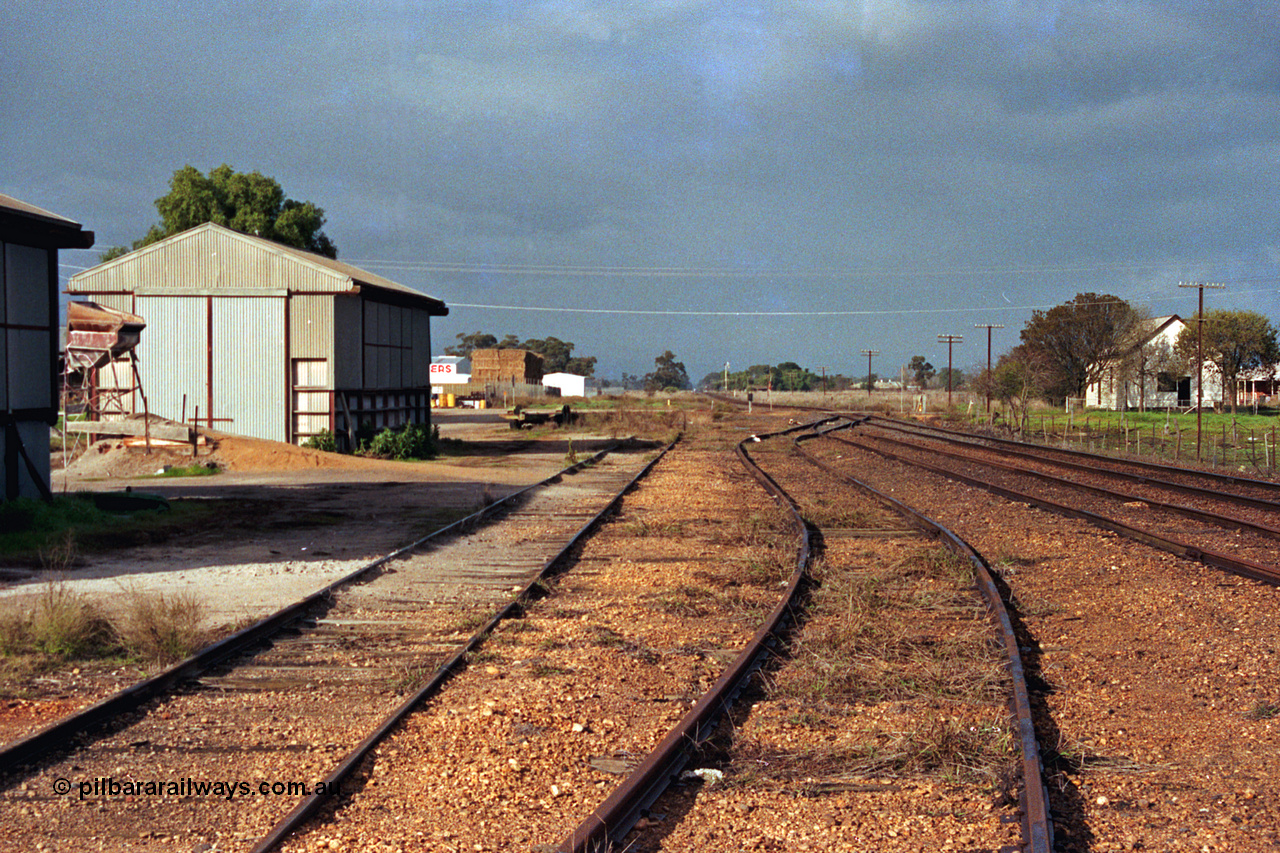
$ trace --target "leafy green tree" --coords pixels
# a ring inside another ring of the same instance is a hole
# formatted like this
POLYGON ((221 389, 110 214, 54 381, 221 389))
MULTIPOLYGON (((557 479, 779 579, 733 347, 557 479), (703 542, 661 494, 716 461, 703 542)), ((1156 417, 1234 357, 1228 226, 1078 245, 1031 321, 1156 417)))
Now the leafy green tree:
POLYGON ((910 360, 908 364, 908 370, 912 372, 914 382, 922 389, 926 388, 930 379, 936 374, 934 367, 921 355, 914 355, 910 360))
POLYGON ((575 344, 550 336, 544 339, 530 339, 523 342, 521 348, 540 354, 544 360, 544 372, 549 373, 565 372, 585 376, 593 376, 597 357, 576 357, 572 355, 575 344))
POLYGON ((1009 417, 1008 426, 1015 435, 1022 435, 1026 430, 1028 407, 1031 400, 1039 397, 1043 392, 1046 379, 1052 374, 1045 367, 1039 356, 1023 344, 1001 356, 993 371, 983 371, 974 382, 975 390, 981 394, 987 394, 1003 403, 1009 417))
POLYGON ((456 335, 459 343, 445 349, 446 354, 467 357, 476 349, 522 349, 537 353, 543 357, 543 369, 545 373, 565 372, 585 376, 594 376, 597 358, 593 356, 573 356, 575 344, 552 336, 542 339, 529 339, 522 342, 515 334, 507 334, 500 340, 494 335, 477 331, 470 334, 460 333, 456 335))
POLYGON ((1044 392, 1052 399, 1059 401, 1068 397, 1081 397, 1089 384, 1098 380, 1108 366, 1116 363, 1126 352, 1140 317, 1128 303, 1116 296, 1089 292, 1079 294, 1072 300, 1045 311, 1035 311, 1021 333, 1021 340, 1031 356, 1050 373, 1044 392))
MULTIPOLYGON (((1236 409, 1236 381, 1241 374, 1280 362, 1280 347, 1277 343, 1277 332, 1268 319, 1257 312, 1245 310, 1218 310, 1206 312, 1203 325, 1203 356, 1215 365, 1222 379, 1224 394, 1229 394, 1233 413, 1236 409)), ((1179 334, 1174 350, 1184 363, 1189 365, 1194 375, 1199 333, 1197 329, 1199 314, 1179 334)))
MULTIPOLYGON (((258 172, 241 173, 224 164, 211 170, 207 176, 189 164, 176 171, 170 181, 170 193, 154 201, 161 218, 142 238, 132 243, 135 250, 207 222, 213 222, 231 229, 332 258, 338 257, 336 247, 322 230, 325 221, 324 210, 312 203, 287 198, 277 181, 258 172)), ((123 254, 128 250, 118 246, 109 248, 100 255, 105 261, 123 254)))
POLYGON ((455 336, 459 343, 445 348, 445 354, 453 356, 469 357, 474 350, 496 348, 497 340, 494 335, 477 331, 471 334, 459 333, 455 336))
POLYGON ((965 387, 966 381, 966 376, 963 370, 958 368, 943 368, 937 372, 938 383, 938 387, 945 388, 949 387, 953 390, 959 389, 965 387))
POLYGON ((644 377, 644 384, 646 391, 653 392, 669 388, 674 388, 678 390, 686 390, 690 388, 691 384, 684 364, 676 360, 676 356, 668 349, 655 358, 655 370, 644 377))

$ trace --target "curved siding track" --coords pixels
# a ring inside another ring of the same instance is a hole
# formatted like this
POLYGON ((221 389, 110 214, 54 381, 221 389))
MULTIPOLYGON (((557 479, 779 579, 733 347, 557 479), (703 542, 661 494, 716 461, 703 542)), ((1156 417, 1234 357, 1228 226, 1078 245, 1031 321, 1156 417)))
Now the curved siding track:
POLYGON ((804 462, 786 438, 744 443, 744 447, 812 527, 821 555, 809 613, 788 657, 775 663, 767 680, 771 686, 735 715, 732 733, 716 737, 716 748, 702 755, 704 777, 723 772, 726 784, 701 784, 673 790, 657 801, 623 850, 891 850, 958 849, 1050 851, 1051 834, 1029 704, 1012 629, 993 584, 987 588, 1014 664, 1004 666, 983 605, 972 589, 973 574, 986 574, 980 559, 951 534, 825 466, 804 462), (1031 782, 1018 807, 1014 791, 1024 771, 1031 782), (1003 707, 1010 686, 1017 697, 1017 714, 1003 707), (921 533, 943 538, 954 553, 932 545, 921 533))
MULTIPOLYGON (((915 439, 925 450, 894 449, 892 459, 857 440, 855 446, 828 436, 805 446, 827 462, 924 511, 974 544, 999 572, 1015 605, 1051 796, 1055 850, 1265 851, 1280 848, 1280 787, 1274 769, 1280 762, 1280 659, 1275 641, 1274 614, 1280 606, 1276 589, 1120 536, 1080 518, 1046 513, 1021 496, 1010 499, 962 481, 949 469, 964 467, 973 478, 998 479, 988 471, 977 472, 978 463, 936 459, 936 444, 915 439)), ((1253 536, 1181 516, 1168 524, 1195 538, 1253 536)), ((1102 501, 1140 515, 1151 525, 1157 512, 1147 492, 1141 506, 1076 493, 1059 501, 1102 501)), ((1212 502, 1206 508, 1226 516, 1241 512, 1239 503, 1212 502)), ((1262 552, 1276 543, 1261 537, 1248 546, 1262 552)), ((1023 458, 1018 466, 1039 465, 1023 458)))

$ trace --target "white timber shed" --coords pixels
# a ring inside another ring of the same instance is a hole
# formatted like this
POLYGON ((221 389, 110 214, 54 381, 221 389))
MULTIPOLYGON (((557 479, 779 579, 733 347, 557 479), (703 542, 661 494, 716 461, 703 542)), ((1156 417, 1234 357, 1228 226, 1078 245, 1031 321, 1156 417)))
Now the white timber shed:
POLYGON ((5 195, 0 195, 0 374, 4 374, 0 394, 0 459, 3 465, 3 499, 50 497, 50 427, 57 422, 59 406, 58 249, 90 247, 94 244, 94 232, 84 231, 80 224, 5 195))
POLYGON ((71 277, 69 294, 142 317, 147 325, 138 349, 143 388, 151 414, 234 434, 298 443, 327 430, 345 447, 359 431, 430 423, 431 363, 430 318, 448 314, 443 301, 343 262, 207 223, 127 254, 71 277))

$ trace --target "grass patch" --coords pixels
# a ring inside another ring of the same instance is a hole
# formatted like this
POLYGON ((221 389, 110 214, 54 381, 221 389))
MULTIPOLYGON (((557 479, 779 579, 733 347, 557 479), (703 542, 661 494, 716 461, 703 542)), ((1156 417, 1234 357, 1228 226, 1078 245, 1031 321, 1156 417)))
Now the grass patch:
POLYGON ((647 521, 643 519, 638 519, 627 523, 624 527, 627 533, 636 538, 644 538, 653 536, 668 537, 679 537, 685 535, 685 522, 675 521, 660 523, 647 521))
POLYGON ((161 471, 150 476, 154 478, 167 478, 190 477, 211 476, 221 473, 222 469, 214 462, 181 466, 164 466, 161 471))
POLYGON ((172 500, 168 509, 144 509, 120 513, 109 512, 99 509, 91 499, 82 495, 57 497, 52 503, 23 499, 0 504, 0 556, 11 563, 35 566, 57 570, 74 566, 74 559, 63 566, 50 566, 46 555, 70 539, 76 552, 93 552, 163 540, 180 533, 185 535, 214 524, 224 528, 228 514, 237 510, 237 502, 220 500, 172 500))
POLYGON ((132 656, 149 662, 161 664, 175 662, 191 655, 205 644, 209 636, 202 628, 205 611, 203 604, 191 593, 178 593, 168 594, 134 590, 127 592, 123 613, 113 624, 121 646, 132 656))
POLYGON ((1280 715, 1280 706, 1274 703, 1264 702, 1257 702, 1246 712, 1245 717, 1248 719, 1257 721, 1273 719, 1280 715))
POLYGON ((730 571, 724 582, 734 585, 772 588, 784 583, 789 579, 795 566, 775 550, 753 552, 752 556, 744 558, 736 558, 729 561, 730 571))
POLYGON ((530 673, 533 678, 545 678, 572 674, 573 670, 569 668, 565 667, 548 664, 544 662, 534 662, 530 668, 530 673))
POLYGON ((0 654, 6 658, 11 674, 49 670, 67 662, 116 657, 161 664, 183 659, 202 647, 209 637, 201 626, 205 609, 192 594, 169 595, 128 589, 122 597, 123 607, 117 612, 108 612, 95 601, 61 582, 48 582, 36 597, 8 605, 0 614, 0 654))
POLYGON ((44 585, 39 595, 26 603, 10 605, 0 615, 0 654, 7 656, 36 656, 58 661, 99 657, 115 653, 118 649, 115 632, 100 608, 86 597, 62 583, 51 582, 44 585))
POLYGON ((424 664, 409 664, 401 667, 388 681, 388 686, 392 692, 399 694, 407 694, 414 693, 422 688, 436 671, 436 669, 424 664))
POLYGON ((1000 699, 1006 684, 1003 658, 970 588, 974 579, 969 564, 934 546, 915 550, 896 564, 875 572, 835 572, 820 566, 821 585, 814 595, 813 618, 793 645, 793 663, 779 674, 774 688, 779 695, 809 702, 873 702, 915 700, 982 704, 1000 699))
POLYGON ((754 765, 750 777, 735 781, 758 785, 764 782, 800 783, 800 791, 811 795, 840 789, 840 780, 852 780, 874 776, 934 776, 955 783, 978 781, 1000 784, 1015 750, 1015 742, 1008 727, 1000 724, 949 717, 938 717, 906 731, 879 731, 868 741, 856 747, 778 754, 745 744, 740 754, 746 766, 754 765), (815 784, 814 777, 824 780, 815 784))
POLYGON ((487 624, 491 617, 487 612, 479 611, 460 618, 449 631, 449 633, 459 633, 471 635, 487 624))

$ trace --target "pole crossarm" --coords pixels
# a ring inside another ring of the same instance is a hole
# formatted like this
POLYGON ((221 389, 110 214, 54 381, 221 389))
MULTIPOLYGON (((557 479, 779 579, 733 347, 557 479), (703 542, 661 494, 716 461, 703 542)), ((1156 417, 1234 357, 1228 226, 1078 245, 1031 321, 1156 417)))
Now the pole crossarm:
POLYGON ((867 388, 869 399, 872 393, 872 357, 880 354, 880 351, 865 349, 860 351, 860 353, 867 356, 868 367, 867 376, 867 388))

